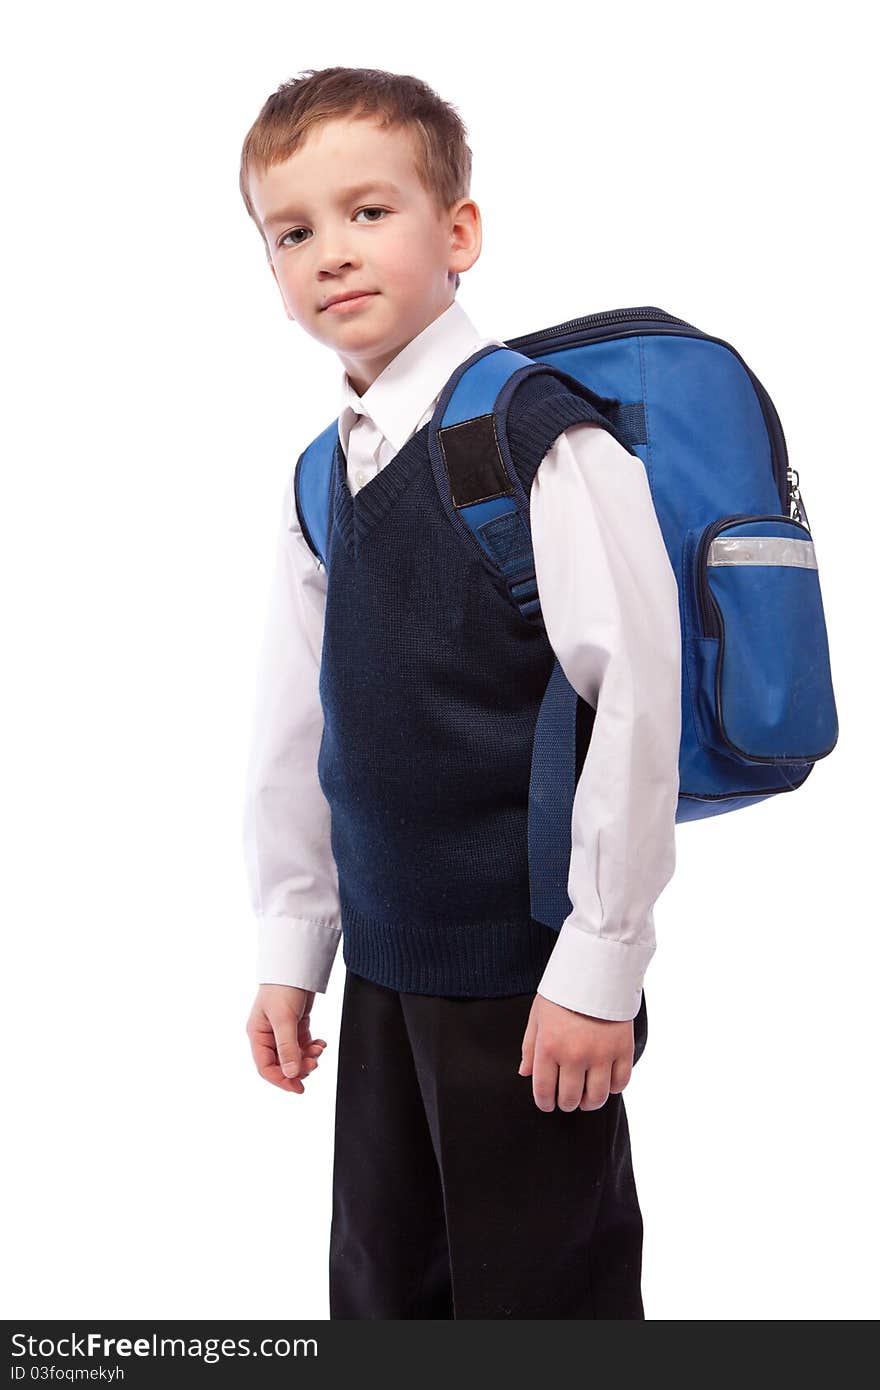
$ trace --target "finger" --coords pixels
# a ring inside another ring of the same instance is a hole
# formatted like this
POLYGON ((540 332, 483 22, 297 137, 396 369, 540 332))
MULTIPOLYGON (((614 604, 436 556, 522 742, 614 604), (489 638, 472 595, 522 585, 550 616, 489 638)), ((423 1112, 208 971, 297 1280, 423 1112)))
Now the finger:
POLYGON ((273 1030, 278 1061, 284 1075, 288 1077, 298 1076, 304 1068, 304 1059, 299 1041, 297 1020, 288 1013, 284 1012, 270 1019, 273 1030))
POLYGON ((289 1012, 282 1010, 280 1016, 270 1017, 262 1011, 249 1025, 252 1051, 259 1072, 266 1079, 278 1084, 278 1077, 293 1080, 308 1073, 317 1064, 313 1058, 302 1058, 297 1039, 297 1019, 289 1012))
POLYGON ((559 1108, 564 1111, 571 1112, 578 1108, 584 1094, 586 1079, 585 1067, 566 1063, 559 1068, 558 1097, 559 1108))
MULTIPOLYGON (((321 1039, 310 1042, 305 1050, 305 1056, 300 1049, 300 1065, 296 1074, 292 1076, 285 1075, 278 1054, 278 1046, 275 1027, 263 1009, 256 1009, 248 1019, 247 1031, 255 1064, 259 1073, 263 1078, 279 1088, 299 1094, 304 1094, 303 1078, 308 1076, 318 1065, 318 1060, 326 1046, 326 1040, 321 1039)), ((299 1029, 294 1015, 282 1015, 278 1030, 284 1030, 286 1018, 288 1028, 299 1029)))
POLYGON ((301 1094, 304 1090, 302 1080, 298 1078, 288 1078, 284 1076, 278 1063, 274 1043, 265 1043, 252 1038, 252 1052, 259 1075, 272 1084, 282 1089, 295 1091, 301 1094))
POLYGON ((529 1018, 523 1039, 521 1063, 519 1069, 519 1073, 524 1076, 531 1075, 533 1066, 535 1042, 537 1031, 537 1015, 533 1010, 529 1018))
POLYGON ((312 1039, 310 1032, 308 1016, 304 1016, 299 1022, 297 1033, 297 1038, 301 1053, 309 1051, 310 1049, 317 1048, 319 1053, 327 1046, 326 1041, 321 1039, 312 1039))
POLYGON ((541 1111, 550 1112, 555 1109, 558 1077, 558 1066, 551 1056, 538 1050, 534 1059, 532 1072, 533 1084, 533 1093, 536 1104, 541 1111))
POLYGON ((274 1054, 272 1060, 267 1062, 263 1067, 257 1067, 261 1075, 267 1080, 285 1090, 292 1090, 300 1094, 304 1091, 304 1082, 315 1068, 318 1063, 312 1059, 305 1059, 298 1075, 294 1077, 286 1076, 274 1054))
POLYGON ((603 1067, 591 1066, 587 1072, 586 1085, 580 1108, 587 1111, 599 1109, 608 1099, 610 1083, 611 1069, 607 1065, 603 1067))
POLYGON ((617 1058, 612 1066, 610 1090, 611 1093, 620 1093, 630 1081, 632 1072, 632 1059, 622 1058, 617 1058))

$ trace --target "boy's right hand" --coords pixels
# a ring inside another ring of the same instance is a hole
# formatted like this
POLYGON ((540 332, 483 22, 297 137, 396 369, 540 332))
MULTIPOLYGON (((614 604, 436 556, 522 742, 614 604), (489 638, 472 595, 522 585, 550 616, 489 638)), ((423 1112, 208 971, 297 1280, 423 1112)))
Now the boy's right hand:
POLYGON ((326 1040, 312 1039, 310 1029, 310 1014, 316 992, 289 986, 273 984, 260 984, 246 1027, 257 1070, 263 1078, 282 1089, 304 1094, 303 1080, 315 1068, 326 1045, 326 1040))

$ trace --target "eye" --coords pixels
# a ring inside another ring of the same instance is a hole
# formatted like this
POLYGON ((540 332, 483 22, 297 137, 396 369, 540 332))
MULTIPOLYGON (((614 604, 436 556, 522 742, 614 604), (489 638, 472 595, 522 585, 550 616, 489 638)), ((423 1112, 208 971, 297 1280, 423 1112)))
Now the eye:
MULTIPOLYGON (((360 208, 354 217, 358 217, 363 213, 378 213, 380 217, 368 219, 367 225, 373 225, 388 215, 388 210, 377 206, 360 208)), ((298 239, 288 243, 288 238, 295 238, 299 232, 308 233, 308 228, 293 228, 279 239, 278 246, 290 245, 295 246, 302 244, 302 239, 298 239)))
MULTIPOLYGON (((294 236, 298 232, 308 230, 304 228, 295 228, 282 236, 278 241, 279 246, 283 246, 288 238, 294 236)), ((302 242, 296 241, 292 245, 298 245, 302 242)))

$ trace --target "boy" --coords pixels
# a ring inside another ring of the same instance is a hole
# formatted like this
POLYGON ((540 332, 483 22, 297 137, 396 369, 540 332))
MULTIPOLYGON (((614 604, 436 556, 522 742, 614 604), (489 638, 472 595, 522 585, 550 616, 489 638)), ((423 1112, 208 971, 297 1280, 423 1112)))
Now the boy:
POLYGON ((331 67, 288 82, 268 100, 243 146, 241 188, 289 317, 337 354, 344 367, 327 568, 317 563, 288 479, 248 774, 244 828, 249 879, 260 934, 259 989, 247 1026, 261 1076, 300 1095, 326 1044, 309 1027, 316 992, 324 992, 340 938, 346 967, 339 1049, 330 1260, 330 1318, 644 1318, 640 1287, 642 1230, 622 1094, 648 1035, 642 978, 654 949, 652 904, 673 871, 680 729, 680 634, 677 590, 641 462, 595 422, 560 423, 578 403, 561 383, 516 391, 510 410, 511 450, 530 497, 530 518, 544 629, 528 626, 449 527, 428 462, 425 428, 448 377, 480 347, 502 340, 480 338, 454 296, 461 276, 481 254, 480 212, 469 196, 470 154, 458 114, 415 77, 331 67), (594 722, 579 725, 581 766, 572 813, 571 913, 558 933, 530 917, 526 833, 529 767, 537 709, 557 658, 594 722))

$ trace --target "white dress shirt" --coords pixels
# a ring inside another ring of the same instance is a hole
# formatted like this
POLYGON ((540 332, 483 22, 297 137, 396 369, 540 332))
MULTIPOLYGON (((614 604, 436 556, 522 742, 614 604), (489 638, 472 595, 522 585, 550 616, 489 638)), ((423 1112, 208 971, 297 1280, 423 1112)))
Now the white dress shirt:
MULTIPOLYGON (((681 708, 681 640, 677 584, 656 516, 644 464, 600 426, 579 422, 560 435, 538 467, 529 497, 537 585, 548 638, 572 687, 596 710, 589 746, 575 792, 568 894, 572 903, 537 989, 542 996, 575 1011, 606 1019, 631 1020, 639 1009, 644 974, 655 949, 653 905, 674 871, 681 708)), ((293 502, 291 473, 286 485, 259 670, 245 796, 243 834, 250 897, 258 929, 258 980, 325 992, 341 936, 338 877, 330 846, 330 812, 316 773, 324 719, 318 693, 327 577, 302 536, 293 502)), ((440 392, 457 366, 479 348, 502 340, 481 338, 457 300, 389 362, 361 398, 343 371, 339 431, 352 493, 364 486, 431 417, 440 392)))

